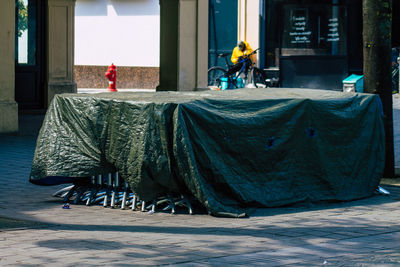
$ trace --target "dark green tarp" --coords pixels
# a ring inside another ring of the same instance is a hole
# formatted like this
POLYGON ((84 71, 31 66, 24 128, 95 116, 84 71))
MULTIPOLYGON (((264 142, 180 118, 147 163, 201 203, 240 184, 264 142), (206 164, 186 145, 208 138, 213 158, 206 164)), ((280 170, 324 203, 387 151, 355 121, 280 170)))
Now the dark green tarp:
POLYGON ((116 171, 129 182, 131 189, 143 199, 148 201, 167 193, 189 192, 206 207, 211 214, 219 216, 237 216, 250 207, 274 207, 306 200, 350 200, 371 196, 378 185, 383 172, 384 162, 384 132, 380 99, 378 95, 345 93, 331 91, 276 88, 278 89, 246 89, 226 91, 89 94, 65 94, 55 96, 48 110, 39 136, 32 166, 30 182, 41 185, 57 184, 61 181, 56 177, 83 177, 116 171))

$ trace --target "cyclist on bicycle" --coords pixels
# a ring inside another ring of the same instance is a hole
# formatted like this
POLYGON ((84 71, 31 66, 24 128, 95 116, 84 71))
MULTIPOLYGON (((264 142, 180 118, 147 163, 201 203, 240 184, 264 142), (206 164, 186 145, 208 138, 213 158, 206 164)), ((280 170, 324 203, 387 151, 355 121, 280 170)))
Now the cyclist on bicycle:
MULTIPOLYGON (((233 50, 231 58, 231 61, 235 64, 228 72, 229 76, 243 69, 246 79, 247 77, 247 73, 249 61, 245 59, 246 55, 250 54, 253 50, 247 41, 239 41, 237 45, 233 50)), ((256 60, 256 57, 254 53, 250 58, 252 64, 253 63, 254 64, 256 60)))

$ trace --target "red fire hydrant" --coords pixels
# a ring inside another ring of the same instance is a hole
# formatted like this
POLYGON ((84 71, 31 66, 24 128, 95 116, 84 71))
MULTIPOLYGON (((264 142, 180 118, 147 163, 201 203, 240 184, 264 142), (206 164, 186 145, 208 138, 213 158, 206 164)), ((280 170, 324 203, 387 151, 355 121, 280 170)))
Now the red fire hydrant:
POLYGON ((116 66, 113 64, 111 64, 108 68, 106 73, 105 74, 105 75, 109 81, 109 86, 108 91, 117 92, 116 87, 116 66))

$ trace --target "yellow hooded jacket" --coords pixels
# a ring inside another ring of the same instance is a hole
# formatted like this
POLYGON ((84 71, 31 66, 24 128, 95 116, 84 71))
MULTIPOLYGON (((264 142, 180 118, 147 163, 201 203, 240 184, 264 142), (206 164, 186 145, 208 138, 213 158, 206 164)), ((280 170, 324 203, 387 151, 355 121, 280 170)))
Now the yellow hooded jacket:
MULTIPOLYGON (((252 52, 253 52, 253 50, 250 46, 248 42, 244 41, 246 48, 244 52, 241 51, 238 46, 235 47, 232 53, 231 60, 234 64, 236 64, 238 60, 239 57, 249 54, 252 52)), ((256 60, 255 55, 252 55, 251 58, 251 59, 254 64, 256 60)))

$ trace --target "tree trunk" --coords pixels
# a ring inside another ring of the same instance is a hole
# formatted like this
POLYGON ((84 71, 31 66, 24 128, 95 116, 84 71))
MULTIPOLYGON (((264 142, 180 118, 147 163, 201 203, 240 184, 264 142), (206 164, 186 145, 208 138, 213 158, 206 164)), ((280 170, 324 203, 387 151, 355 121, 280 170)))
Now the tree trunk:
POLYGON ((394 154, 393 131, 392 98, 391 67, 391 36, 392 14, 392 0, 363 0, 363 43, 364 67, 364 92, 379 94, 382 101, 384 116, 386 158, 385 164, 384 177, 394 177, 394 154))

